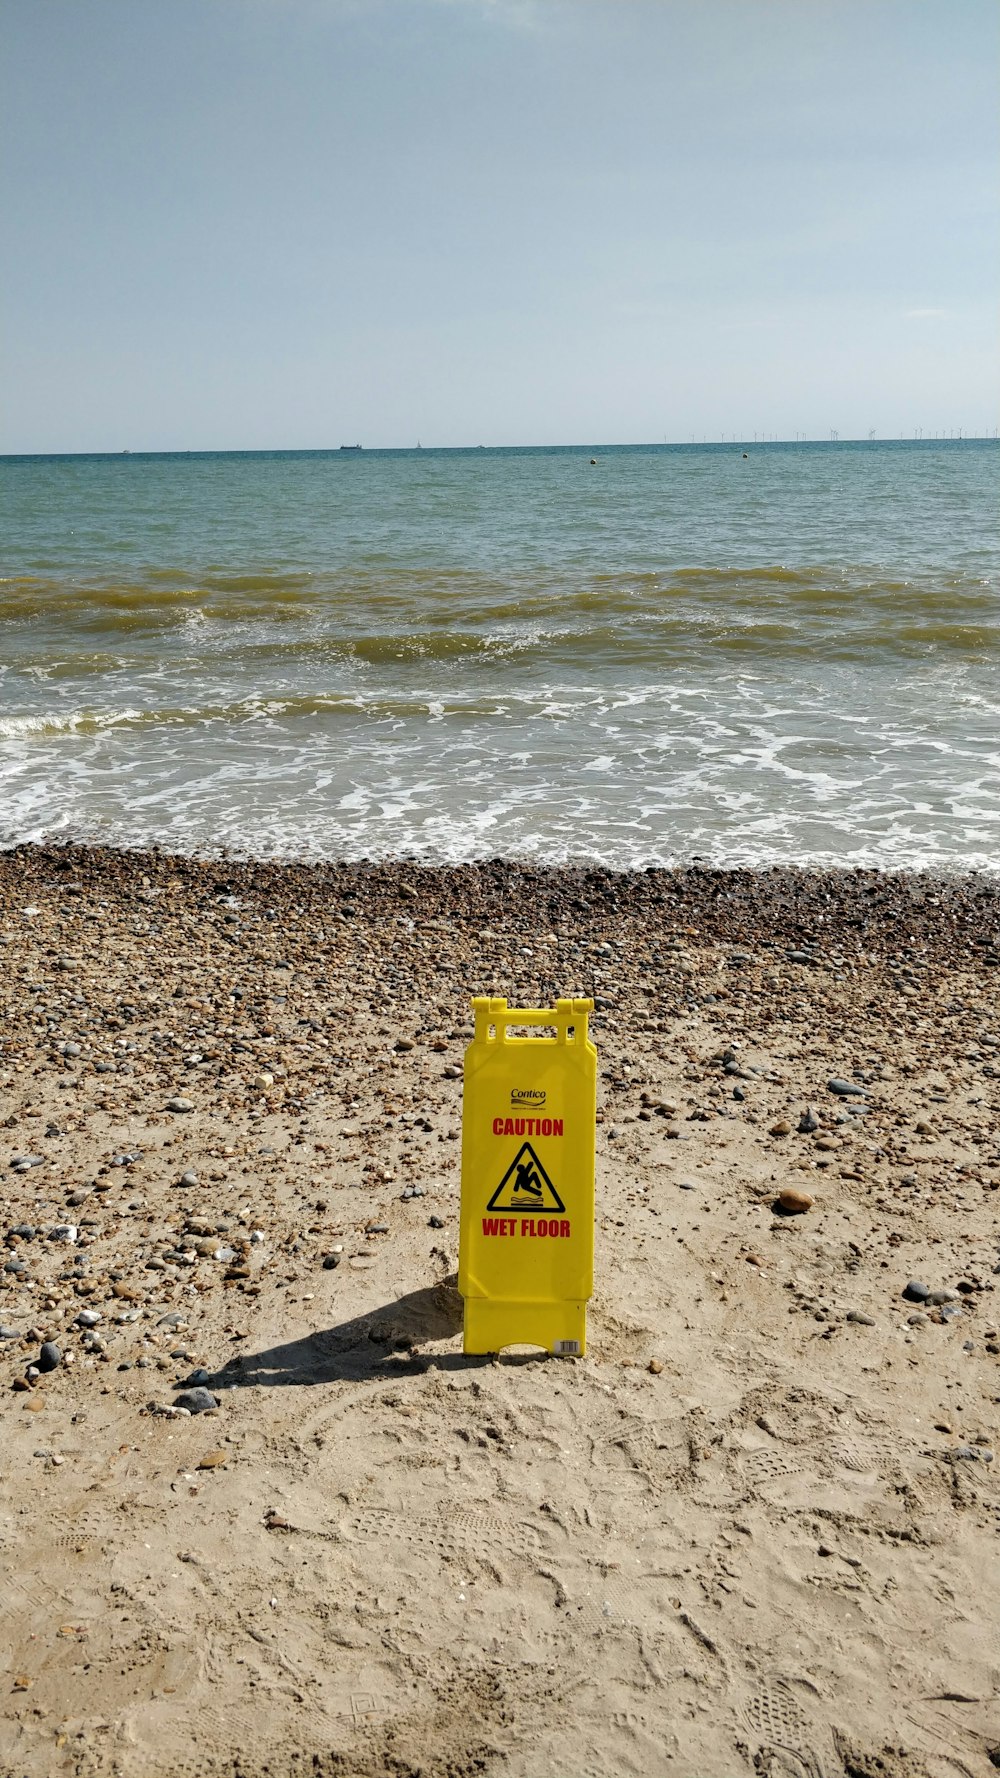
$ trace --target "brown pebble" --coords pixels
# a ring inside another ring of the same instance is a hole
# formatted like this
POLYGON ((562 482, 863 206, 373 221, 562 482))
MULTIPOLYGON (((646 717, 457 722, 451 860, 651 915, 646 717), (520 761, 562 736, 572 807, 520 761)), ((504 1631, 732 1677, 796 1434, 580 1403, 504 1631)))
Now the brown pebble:
POLYGON ((649 1360, 648 1371, 655 1375, 661 1374, 664 1369, 664 1362, 655 1356, 649 1360))
POLYGON ((770 1127, 770 1135, 776 1137, 784 1136, 789 1134, 791 1130, 791 1125, 786 1119, 780 1119, 770 1127))
POLYGON ((209 1452, 200 1460, 197 1466, 198 1470, 207 1470, 219 1467, 227 1462, 229 1453, 224 1450, 218 1449, 209 1452))
POLYGON ((814 1202, 813 1198, 807 1194, 791 1188, 784 1188, 779 1193, 776 1200, 777 1206, 788 1213, 795 1214, 803 1213, 812 1207, 814 1202))
POLYGON ((140 1293, 125 1282, 115 1282, 112 1286, 112 1295, 120 1300, 138 1303, 141 1299, 140 1293))

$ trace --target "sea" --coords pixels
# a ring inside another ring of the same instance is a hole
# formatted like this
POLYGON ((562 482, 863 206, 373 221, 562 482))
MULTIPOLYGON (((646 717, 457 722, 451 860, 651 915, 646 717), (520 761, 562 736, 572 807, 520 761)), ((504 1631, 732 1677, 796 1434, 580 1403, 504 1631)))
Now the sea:
POLYGON ((1000 448, 995 439, 562 448, 351 450, 3 457, 0 461, 0 843, 70 839, 205 855, 452 862, 498 857, 631 868, 692 863, 997 871, 1000 848, 1000 448))

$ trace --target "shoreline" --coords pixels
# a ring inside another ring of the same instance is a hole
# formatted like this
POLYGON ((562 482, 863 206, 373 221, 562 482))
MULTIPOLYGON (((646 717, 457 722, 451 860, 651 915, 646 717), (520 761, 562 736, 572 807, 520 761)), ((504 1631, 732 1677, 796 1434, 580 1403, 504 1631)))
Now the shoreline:
POLYGON ((381 1777, 389 1769, 437 1778, 777 1773, 783 1747, 803 1770, 923 1778, 995 1771, 1000 1575, 993 1559, 1000 1502, 1000 881, 860 872, 564 869, 501 861, 452 867, 219 860, 56 844, 0 853, 0 1577, 6 1601, 0 1768, 33 1778, 381 1777), (597 1264, 586 1359, 463 1359, 456 1291, 462 1068, 472 992, 539 1006, 556 994, 592 994, 599 1071, 597 1264), (210 1413, 177 1412, 183 1386, 211 1391, 210 1413), (45 1341, 61 1356, 33 1377, 45 1341))
POLYGON ((672 867, 619 868, 585 863, 558 865, 504 857, 433 865, 416 859, 327 860, 201 856, 157 847, 118 848, 87 843, 26 841, 0 851, 0 885, 11 885, 19 874, 26 883, 72 878, 89 887, 146 888, 158 893, 165 887, 262 898, 290 888, 313 904, 327 898, 364 900, 379 916, 410 901, 459 916, 491 911, 510 919, 518 896, 534 918, 546 896, 562 897, 583 925, 614 915, 666 925, 671 918, 699 918, 717 942, 746 942, 764 922, 792 933, 807 925, 855 934, 883 948, 900 939, 893 922, 905 920, 908 938, 951 954, 958 950, 1000 960, 1000 871, 919 871, 876 867, 785 865, 720 866, 700 861, 672 867))

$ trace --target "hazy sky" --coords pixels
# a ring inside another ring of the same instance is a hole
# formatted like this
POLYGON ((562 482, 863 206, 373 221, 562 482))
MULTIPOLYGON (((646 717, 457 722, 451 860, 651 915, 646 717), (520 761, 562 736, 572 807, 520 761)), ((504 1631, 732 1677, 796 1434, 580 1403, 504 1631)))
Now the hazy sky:
POLYGON ((961 427, 979 433, 998 424, 998 77, 1000 12, 995 0, 0 0, 2 279, 0 450, 232 448, 639 441, 739 434, 882 436, 961 427))

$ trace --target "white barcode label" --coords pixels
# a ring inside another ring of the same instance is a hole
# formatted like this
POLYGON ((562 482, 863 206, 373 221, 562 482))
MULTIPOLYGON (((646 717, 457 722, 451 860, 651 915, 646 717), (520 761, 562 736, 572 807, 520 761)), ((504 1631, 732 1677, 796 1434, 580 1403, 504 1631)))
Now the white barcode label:
POLYGON ((579 1340, 568 1339, 555 1341, 553 1350, 556 1355, 579 1355, 581 1349, 579 1340))

